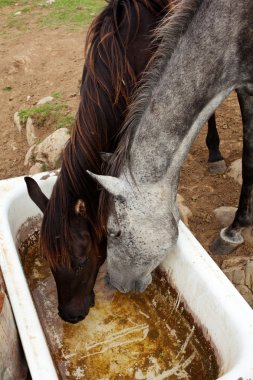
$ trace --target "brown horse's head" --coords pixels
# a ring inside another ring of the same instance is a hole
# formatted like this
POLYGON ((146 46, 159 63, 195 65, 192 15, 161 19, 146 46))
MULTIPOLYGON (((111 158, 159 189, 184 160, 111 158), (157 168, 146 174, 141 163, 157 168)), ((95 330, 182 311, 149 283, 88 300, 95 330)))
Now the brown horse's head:
POLYGON ((55 221, 53 227, 50 222, 49 214, 54 207, 51 200, 46 197, 35 180, 30 177, 25 177, 28 192, 31 198, 44 214, 41 232, 41 247, 44 254, 48 261, 56 283, 58 296, 58 306, 59 316, 64 320, 71 323, 76 323, 85 318, 89 311, 90 307, 94 306, 94 292, 93 290, 98 271, 105 258, 106 250, 106 242, 102 240, 98 247, 94 242, 89 221, 87 217, 85 205, 83 201, 79 199, 74 203, 67 216, 59 213, 59 218, 67 218, 68 227, 67 238, 57 235, 61 230, 62 220, 55 221), (50 243, 47 239, 45 225, 52 227, 49 239, 53 236, 55 243, 49 253, 47 248, 50 243), (62 244, 66 245, 63 248, 62 244))

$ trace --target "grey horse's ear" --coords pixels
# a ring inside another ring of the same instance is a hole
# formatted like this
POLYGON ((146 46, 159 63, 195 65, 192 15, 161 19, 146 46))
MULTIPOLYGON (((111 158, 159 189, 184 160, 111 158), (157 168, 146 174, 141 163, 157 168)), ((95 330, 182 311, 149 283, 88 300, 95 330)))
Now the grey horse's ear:
POLYGON ((100 156, 103 162, 107 163, 110 159, 112 157, 112 153, 104 152, 100 152, 100 156))
POLYGON ((87 173, 106 189, 108 192, 117 197, 121 197, 126 198, 127 194, 129 191, 129 187, 128 183, 116 177, 102 175, 98 175, 91 172, 87 170, 87 173))

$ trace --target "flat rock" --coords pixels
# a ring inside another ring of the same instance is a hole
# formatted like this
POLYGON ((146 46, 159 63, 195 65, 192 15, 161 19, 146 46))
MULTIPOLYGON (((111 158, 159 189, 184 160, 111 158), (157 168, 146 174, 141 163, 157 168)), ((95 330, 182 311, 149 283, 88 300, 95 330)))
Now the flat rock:
POLYGON ((242 235, 244 239, 249 245, 253 246, 253 228, 252 226, 250 227, 244 228, 242 231, 242 235))
POLYGON ((239 292, 248 303, 252 308, 253 306, 253 294, 251 290, 245 285, 237 285, 236 287, 239 292))
POLYGON ((51 170, 59 167, 61 162, 62 157, 62 153, 64 149, 66 144, 70 137, 69 130, 66 128, 60 128, 50 135, 48 137, 35 147, 34 151, 34 155, 35 161, 40 163, 45 164, 47 170, 51 170))
POLYGON ((223 261, 221 267, 222 270, 228 269, 234 267, 240 267, 238 268, 246 267, 247 263, 249 260, 249 256, 232 256, 224 260, 223 261))
POLYGON ((253 260, 248 256, 240 257, 232 257, 227 259, 222 262, 221 268, 224 273, 250 305, 253 308, 253 260))
POLYGON ((43 167, 41 163, 38 162, 34 164, 34 166, 33 164, 29 170, 29 175, 33 175, 39 173, 43 171, 43 167))
POLYGON ((229 226, 232 222, 234 218, 237 208, 233 207, 221 206, 221 207, 215 209, 213 212, 216 218, 220 223, 223 227, 229 226))
POLYGON ((24 166, 30 166, 34 164, 34 151, 36 147, 36 144, 35 144, 31 146, 26 154, 24 162, 24 166))
POLYGON ((19 112, 16 112, 14 115, 13 122, 14 120, 14 127, 15 125, 20 133, 22 129, 22 126, 20 120, 19 112))
POLYGON ((45 97, 41 99, 37 102, 37 105, 41 105, 52 101, 54 98, 52 96, 48 96, 46 97, 45 97))
POLYGON ((32 120, 29 116, 26 123, 26 136, 28 145, 31 146, 36 142, 36 139, 35 128, 32 120))
POLYGON ((245 284, 252 289, 250 290, 253 291, 253 260, 249 260, 246 265, 245 270, 245 284))

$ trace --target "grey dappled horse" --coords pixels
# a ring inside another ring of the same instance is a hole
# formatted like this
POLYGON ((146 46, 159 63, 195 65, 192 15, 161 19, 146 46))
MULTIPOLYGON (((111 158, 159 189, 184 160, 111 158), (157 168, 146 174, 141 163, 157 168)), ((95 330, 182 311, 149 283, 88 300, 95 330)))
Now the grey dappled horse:
POLYGON ((232 224, 221 231, 220 236, 213 245, 214 253, 228 253, 243 241, 241 230, 244 226, 252 225, 253 213, 253 20, 253 0, 182 0, 175 14, 159 28, 158 33, 163 40, 154 59, 153 66, 135 100, 125 123, 125 133, 121 142, 111 161, 110 177, 91 174, 113 196, 108 224, 108 270, 111 283, 122 292, 134 290, 143 291, 151 281, 151 272, 158 266, 177 242, 179 214, 176 202, 176 196, 180 169, 195 138, 206 121, 232 90, 237 89, 243 120, 243 146, 242 169, 243 181, 238 209, 232 224))

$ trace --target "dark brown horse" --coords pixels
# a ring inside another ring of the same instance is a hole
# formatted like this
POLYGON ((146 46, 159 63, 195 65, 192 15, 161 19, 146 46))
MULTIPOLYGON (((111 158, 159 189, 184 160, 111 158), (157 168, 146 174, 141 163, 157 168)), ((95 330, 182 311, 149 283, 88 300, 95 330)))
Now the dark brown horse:
POLYGON ((146 65, 154 49, 152 42, 152 32, 167 10, 168 0, 111 0, 99 16, 95 18, 88 32, 86 49, 87 53, 82 78, 80 104, 71 138, 65 149, 60 173, 49 200, 42 192, 36 182, 30 177, 25 178, 30 197, 44 213, 40 236, 41 251, 49 263, 57 285, 59 312, 60 317, 68 322, 75 323, 81 320, 88 314, 90 307, 94 305, 94 295, 93 288, 99 268, 105 259, 106 251, 106 240, 104 226, 99 224, 98 213, 99 188, 85 171, 89 169, 96 173, 102 173, 103 163, 99 152, 113 152, 117 144, 118 132, 123 121, 129 100, 146 65))
MULTIPOLYGON (((166 0, 111 0, 99 16, 95 18, 89 30, 86 45, 86 59, 83 71, 80 103, 71 139, 65 150, 60 173, 49 201, 31 177, 25 178, 29 194, 32 199, 44 213, 40 239, 41 249, 51 268, 57 285, 59 309, 59 314, 62 319, 74 323, 83 319, 88 313, 89 309, 94 303, 94 295, 93 288, 99 268, 105 259, 106 251, 106 237, 105 228, 98 217, 99 190, 94 182, 86 172, 87 169, 98 174, 102 173, 103 164, 100 152, 114 152, 118 139, 118 135, 130 98, 137 86, 138 81, 151 56, 158 44, 158 40, 154 42, 152 32, 162 18, 172 6, 172 1, 166 0)), ((210 119, 207 142, 209 149, 209 161, 222 161, 214 116, 210 119)))

